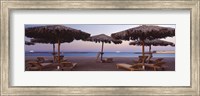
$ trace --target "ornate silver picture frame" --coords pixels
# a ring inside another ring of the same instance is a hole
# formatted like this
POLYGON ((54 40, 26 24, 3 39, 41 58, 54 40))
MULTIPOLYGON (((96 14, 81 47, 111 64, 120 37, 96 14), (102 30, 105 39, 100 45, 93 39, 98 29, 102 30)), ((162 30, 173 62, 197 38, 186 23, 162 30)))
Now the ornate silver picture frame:
POLYGON ((1 96, 16 95, 70 95, 68 96, 75 95, 171 95, 183 95, 200 96, 200 82, 199 78, 200 74, 199 75, 200 64, 199 66, 200 60, 200 53, 199 49, 200 45, 199 40, 200 42, 199 35, 199 22, 200 24, 199 17, 200 19, 199 13, 200 5, 199 7, 200 0, 172 0, 174 1, 168 0, 143 0, 139 1, 131 0, 122 0, 124 1, 116 0, 73 0, 75 1, 69 0, 54 0, 56 1, 50 0, 41 1, 35 0, 1 0, 1 42, 0 60, 1 60, 0 66, 1 84, 0 82, 1 90, 1 96), (114 10, 118 9, 123 10, 186 10, 190 10, 190 40, 190 45, 185 45, 190 47, 190 62, 191 60, 190 67, 191 65, 190 79, 191 83, 189 87, 184 86, 180 87, 170 86, 161 86, 157 87, 149 86, 136 86, 130 87, 110 86, 105 87, 103 86, 98 87, 90 86, 77 86, 79 87, 73 86, 68 86, 64 87, 58 86, 42 86, 38 87, 34 86, 20 87, 16 86, 10 86, 9 82, 11 82, 10 75, 10 62, 11 64, 10 55, 10 25, 10 15, 12 10, 24 10, 29 10, 89 10, 87 9, 94 10, 98 10, 102 9, 107 10, 114 10))

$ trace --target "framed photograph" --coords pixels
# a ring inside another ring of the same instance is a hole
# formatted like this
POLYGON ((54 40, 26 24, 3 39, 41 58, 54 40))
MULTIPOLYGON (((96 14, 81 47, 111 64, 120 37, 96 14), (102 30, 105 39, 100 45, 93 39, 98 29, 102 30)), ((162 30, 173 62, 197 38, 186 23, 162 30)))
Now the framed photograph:
POLYGON ((138 1, 130 0, 120 1, 116 0, 104 1, 93 0, 95 1, 86 0, 82 1, 78 0, 74 1, 69 0, 47 1, 28 0, 28 1, 15 0, 13 1, 1 1, 1 66, 1 95, 91 95, 193 95, 197 96, 200 95, 199 72, 199 55, 199 7, 199 0, 191 1, 178 0, 172 1, 155 0, 138 1))

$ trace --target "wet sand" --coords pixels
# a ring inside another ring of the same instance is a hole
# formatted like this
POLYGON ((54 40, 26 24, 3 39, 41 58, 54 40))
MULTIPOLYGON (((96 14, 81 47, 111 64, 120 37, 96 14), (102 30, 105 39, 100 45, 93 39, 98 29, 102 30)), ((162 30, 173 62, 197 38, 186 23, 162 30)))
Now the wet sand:
MULTIPOLYGON (((112 57, 114 62, 112 63, 104 63, 96 62, 96 57, 64 57, 65 60, 66 58, 69 62, 73 62, 78 64, 77 65, 72 71, 128 71, 124 69, 117 69, 116 64, 118 63, 122 63, 133 64, 133 60, 137 60, 139 58, 135 57, 112 57)), ((158 57, 160 58, 164 58, 163 61, 167 63, 165 65, 168 67, 164 70, 167 71, 175 71, 175 58, 171 57, 158 57)), ((57 65, 56 64, 52 64, 51 66, 43 70, 44 71, 52 71, 56 69, 57 67, 57 65)), ((25 60, 36 60, 37 57, 33 56, 26 56, 25 60)), ((45 57, 46 59, 53 60, 53 57, 52 57, 48 56, 50 57, 45 57)), ((154 60, 158 58, 154 57, 150 60, 154 60)), ((105 56, 104 58, 106 58, 105 56)))

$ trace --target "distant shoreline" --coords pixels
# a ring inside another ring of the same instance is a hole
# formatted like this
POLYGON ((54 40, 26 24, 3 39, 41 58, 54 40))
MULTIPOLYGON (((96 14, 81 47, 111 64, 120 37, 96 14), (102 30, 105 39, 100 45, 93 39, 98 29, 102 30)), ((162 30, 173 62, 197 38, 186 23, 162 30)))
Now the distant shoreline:
MULTIPOLYGON (((103 56, 110 57, 137 57, 142 55, 142 52, 104 52, 103 56)), ((60 55, 67 56, 80 56, 93 57, 97 57, 98 52, 61 52, 60 55)), ((52 52, 27 52, 29 53, 25 53, 25 56, 53 56, 52 52)), ((171 53, 153 53, 153 57, 175 57, 175 54, 171 53)), ((145 55, 149 55, 150 54, 146 52, 145 55)))

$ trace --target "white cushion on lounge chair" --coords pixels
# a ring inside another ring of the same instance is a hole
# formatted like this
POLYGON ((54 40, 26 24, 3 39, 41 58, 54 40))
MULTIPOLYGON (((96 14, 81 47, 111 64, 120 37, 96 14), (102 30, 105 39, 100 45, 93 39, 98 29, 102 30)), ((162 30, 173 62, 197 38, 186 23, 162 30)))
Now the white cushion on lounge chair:
MULTIPOLYGON (((117 65, 117 68, 122 68, 132 71, 141 71, 145 69, 140 68, 135 68, 131 67, 134 65, 123 63, 119 63, 115 65, 117 65)), ((138 65, 139 65, 139 64, 138 63, 138 65)))
POLYGON ((124 67, 124 68, 128 68, 132 67, 132 65, 124 63, 118 63, 117 66, 124 67))
POLYGON ((164 69, 168 67, 165 65, 164 66, 165 62, 158 62, 160 63, 150 64, 146 64, 145 66, 153 68, 154 70, 155 71, 159 69, 165 70, 164 69), (161 64, 162 65, 157 65, 157 64, 161 64))
POLYGON ((61 69, 67 71, 68 70, 72 70, 77 64, 78 63, 66 62, 62 62, 61 64, 63 65, 61 69))
POLYGON ((51 64, 53 63, 39 63, 43 66, 46 66, 51 64))

